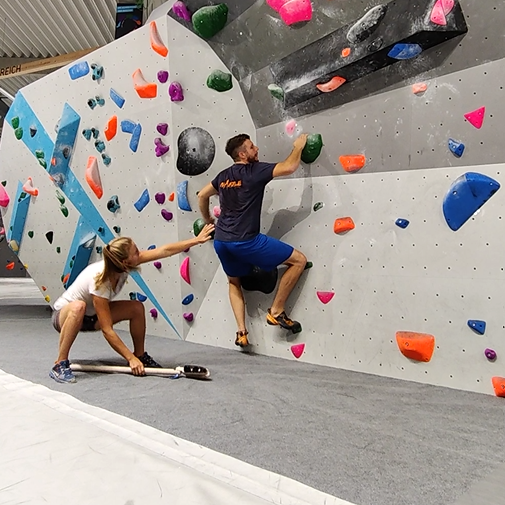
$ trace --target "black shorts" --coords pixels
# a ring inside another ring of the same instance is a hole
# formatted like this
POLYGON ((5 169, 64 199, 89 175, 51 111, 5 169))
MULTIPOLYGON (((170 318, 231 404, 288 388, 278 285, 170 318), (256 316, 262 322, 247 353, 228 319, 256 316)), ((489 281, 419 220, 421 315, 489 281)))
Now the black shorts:
MULTIPOLYGON (((80 330, 82 332, 87 332, 98 331, 95 329, 95 325, 98 320, 97 314, 91 316, 85 315, 80 330)), ((61 326, 59 321, 59 317, 61 309, 60 310, 54 311, 52 315, 52 321, 53 327, 57 330, 55 331, 61 332, 61 326)))

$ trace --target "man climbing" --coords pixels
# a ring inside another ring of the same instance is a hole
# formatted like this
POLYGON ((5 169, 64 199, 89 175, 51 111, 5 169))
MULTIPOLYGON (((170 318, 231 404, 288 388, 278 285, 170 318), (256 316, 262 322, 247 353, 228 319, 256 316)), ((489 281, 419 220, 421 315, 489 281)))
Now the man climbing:
POLYGON ((240 134, 228 140, 225 151, 234 161, 233 165, 219 173, 217 177, 199 192, 199 207, 203 218, 207 224, 214 223, 209 211, 210 196, 219 195, 221 213, 216 226, 214 246, 229 282, 229 297, 238 328, 236 335, 235 344, 243 348, 249 345, 245 319, 245 303, 240 278, 251 273, 254 265, 268 272, 283 264, 288 267, 281 279, 278 290, 266 318, 268 324, 280 326, 296 333, 302 330, 300 323, 289 318, 285 311, 285 303, 306 265, 307 260, 304 254, 285 243, 260 233, 261 210, 265 187, 274 178, 293 174, 300 165, 302 151, 307 141, 307 135, 303 134, 296 139, 291 154, 281 163, 267 163, 259 162, 258 149, 247 134, 240 134))

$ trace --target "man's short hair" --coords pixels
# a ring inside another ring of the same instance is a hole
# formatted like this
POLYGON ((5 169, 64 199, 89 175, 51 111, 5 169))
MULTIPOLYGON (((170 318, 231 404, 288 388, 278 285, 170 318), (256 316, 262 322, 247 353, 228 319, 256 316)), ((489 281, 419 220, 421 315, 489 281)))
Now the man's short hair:
POLYGON ((246 134, 241 134, 229 139, 227 142, 225 150, 228 155, 235 161, 238 159, 238 155, 243 145, 246 140, 250 140, 250 136, 246 134))

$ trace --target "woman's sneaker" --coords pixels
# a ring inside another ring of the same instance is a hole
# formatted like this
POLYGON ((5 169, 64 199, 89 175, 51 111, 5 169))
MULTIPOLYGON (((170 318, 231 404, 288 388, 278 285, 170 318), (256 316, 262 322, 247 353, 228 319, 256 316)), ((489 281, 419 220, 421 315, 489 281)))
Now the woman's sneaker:
POLYGON ((162 366, 157 363, 146 351, 144 354, 138 357, 138 358, 146 368, 162 368, 162 366))
POLYGON ((273 316, 270 309, 268 309, 266 320, 269 325, 276 325, 280 326, 285 329, 292 331, 293 333, 297 333, 301 332, 302 328, 300 323, 296 321, 290 319, 287 315, 285 311, 281 312, 278 316, 273 316))
POLYGON ((71 369, 70 370, 70 365, 69 360, 62 360, 54 365, 50 372, 49 371, 49 376, 56 381, 60 383, 75 383, 76 379, 71 369))
POLYGON ((248 338, 247 339, 248 332, 246 331, 238 331, 240 332, 236 332, 236 334, 235 345, 236 345, 243 348, 248 346, 249 345, 248 338))

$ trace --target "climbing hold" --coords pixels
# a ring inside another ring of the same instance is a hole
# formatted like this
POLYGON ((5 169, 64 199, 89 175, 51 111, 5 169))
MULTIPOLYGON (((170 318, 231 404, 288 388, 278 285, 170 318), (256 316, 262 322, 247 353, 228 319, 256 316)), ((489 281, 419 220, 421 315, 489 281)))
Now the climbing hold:
POLYGON ((437 0, 434 5, 430 15, 430 20, 435 24, 442 26, 447 26, 447 21, 446 16, 451 12, 454 7, 454 0, 437 0))
POLYGON ((497 353, 492 349, 486 348, 488 349, 485 349, 484 353, 486 357, 489 361, 495 361, 497 357, 497 353))
POLYGON ((189 294, 182 300, 182 304, 184 305, 188 305, 194 300, 194 296, 193 294, 189 294))
POLYGON ((20 120, 18 116, 16 116, 11 119, 11 125, 13 129, 15 129, 19 128, 20 122, 20 120))
POLYGON ((195 236, 198 236, 204 227, 205 226, 205 222, 202 218, 198 218, 194 221, 193 226, 193 232, 195 236))
POLYGON ((206 83, 208 87, 215 90, 219 92, 223 92, 228 91, 233 88, 232 75, 229 73, 227 73, 220 70, 214 70, 208 77, 206 83))
POLYGON ((99 234, 103 235, 105 232, 105 228, 100 226, 99 228, 98 226, 98 230, 97 230, 99 234))
POLYGON ((41 286, 42 291, 46 291, 48 289, 44 286, 41 286))
POLYGON ((162 40, 158 31, 157 26, 155 21, 151 21, 150 26, 150 36, 151 48, 157 53, 163 57, 166 57, 168 53, 168 49, 162 40))
POLYGON ((88 184, 99 200, 103 195, 103 190, 99 171, 98 166, 97 158, 91 155, 88 159, 85 175, 86 180, 88 184))
POLYGON ((249 274, 240 278, 241 285, 244 290, 251 291, 258 291, 268 295, 273 292, 277 283, 278 277, 278 272, 277 267, 270 271, 265 271, 255 265, 249 274))
POLYGON ((132 133, 132 136, 130 140, 129 146, 132 152, 136 152, 139 144, 142 131, 141 123, 137 123, 139 124, 136 124, 132 133))
POLYGON ((355 225, 351 217, 345 217, 341 218, 337 218, 334 223, 334 233, 338 234, 342 233, 347 232, 355 228, 355 225))
POLYGON ((167 153, 170 149, 170 147, 164 144, 162 140, 160 138, 156 138, 154 139, 155 149, 155 153, 156 157, 161 157, 167 153))
POLYGON ((194 31, 201 37, 207 39, 211 38, 224 28, 227 22, 228 8, 226 4, 223 3, 211 6, 204 6, 199 9, 193 14, 192 21, 194 31))
POLYGON ((161 212, 162 217, 167 221, 171 221, 173 218, 173 213, 168 211, 164 209, 162 209, 161 212))
POLYGON ((164 84, 165 83, 168 81, 169 75, 168 71, 162 70, 160 71, 158 71, 157 76, 159 82, 164 84))
POLYGON ((363 168, 366 162, 366 157, 363 155, 344 155, 339 157, 339 160, 344 170, 349 173, 353 173, 358 171, 363 168))
POLYGON ((214 206, 213 210, 213 214, 215 218, 219 218, 221 214, 221 210, 219 206, 214 206))
POLYGON ((153 264, 155 268, 159 270, 160 269, 162 268, 162 263, 158 261, 155 261, 153 264))
POLYGON ((143 302, 145 302, 147 300, 147 296, 144 295, 140 293, 136 293, 136 297, 138 301, 143 302))
POLYGON ((56 247, 56 251, 59 255, 61 252, 61 247, 57 246, 59 247, 56 247))
POLYGON ((156 128, 159 133, 164 136, 167 135, 167 134, 169 130, 169 125, 166 123, 159 123, 156 128))
POLYGON ((115 233, 120 234, 121 232, 121 227, 117 226, 114 226, 113 229, 115 233))
POLYGON ((413 58, 417 56, 422 52, 422 48, 419 44, 397 43, 393 47, 388 54, 389 57, 399 60, 405 60, 413 58))
POLYGON ((456 231, 480 208, 499 190, 500 186, 498 182, 487 176, 482 174, 471 172, 467 172, 454 181, 446 195, 443 202, 443 212, 447 223, 452 230, 456 231))
POLYGON ((321 134, 312 134, 308 136, 308 137, 304 148, 301 155, 302 162, 309 164, 314 162, 319 156, 321 152, 323 146, 323 142, 321 134))
POLYGON ((168 90, 170 98, 172 102, 179 102, 184 100, 184 94, 182 86, 179 82, 172 82, 169 87, 169 90, 168 90))
POLYGON ((188 186, 188 180, 180 182, 177 186, 177 190, 178 206, 180 210, 188 211, 192 211, 188 198, 187 194, 188 186))
POLYGON ((331 80, 326 83, 316 85, 317 89, 325 93, 330 92, 335 90, 341 86, 346 82, 346 79, 342 77, 338 76, 334 76, 331 80))
POLYGON ((100 96, 96 96, 95 99, 96 99, 96 103, 100 106, 103 107, 105 105, 105 101, 104 99, 99 97, 100 96))
POLYGON ((178 156, 176 165, 179 172, 187 176, 193 176, 200 175, 209 169, 213 162, 215 157, 215 144, 214 140, 209 132, 199 127, 190 127, 181 132, 178 139, 178 156))
POLYGON ((104 153, 101 154, 104 165, 109 166, 111 162, 112 161, 110 157, 104 153))
POLYGON ((128 133, 132 134, 136 126, 137 125, 133 122, 129 120, 125 120, 121 121, 121 129, 123 133, 128 133))
POLYGON ((15 129, 14 133, 17 140, 21 140, 23 136, 23 130, 20 126, 20 128, 15 129))
POLYGON ((89 141, 91 139, 92 133, 90 129, 86 129, 82 131, 82 133, 86 140, 89 141))
POLYGON ((465 145, 464 144, 449 138, 448 142, 448 146, 450 151, 457 157, 461 157, 463 154, 465 149, 465 145))
POLYGON ((56 196, 60 203, 60 204, 64 204, 65 202, 65 198, 57 189, 56 194, 56 196))
POLYGON ((412 85, 412 91, 414 94, 418 94, 423 93, 427 90, 427 86, 428 87, 426 83, 417 83, 412 85))
POLYGON ((39 164, 45 169, 47 169, 47 164, 45 160, 43 159, 38 159, 39 164))
POLYGON ((351 49, 349 48, 345 48, 341 51, 341 55, 343 58, 347 58, 351 53, 351 49))
POLYGON ((0 206, 5 208, 6 207, 7 207, 10 201, 9 195, 7 193, 3 185, 0 185, 0 206))
POLYGON ((45 236, 49 243, 52 244, 53 242, 54 233, 51 231, 50 231, 46 233, 45 236))
POLYGON ((108 122, 104 130, 104 134, 107 140, 107 141, 111 141, 115 136, 117 132, 118 120, 117 116, 113 115, 108 121, 108 122))
POLYGON ((281 87, 275 84, 270 84, 269 86, 268 84, 268 89, 273 97, 279 100, 284 100, 284 95, 285 97, 284 91, 281 87))
POLYGON ((294 133, 296 129, 297 125, 296 121, 295 119, 291 119, 286 123, 285 127, 285 131, 287 135, 291 137, 294 133))
POLYGON ((88 74, 90 69, 88 64, 87 61, 82 61, 71 66, 68 70, 71 80, 75 80, 84 76, 88 74))
POLYGON ((155 201, 159 204, 161 205, 165 203, 166 197, 165 193, 156 193, 155 196, 155 201))
POLYGON ((101 153, 105 150, 105 144, 104 142, 100 140, 96 140, 94 144, 98 152, 101 153))
POLYGON ((152 250, 156 249, 156 245, 152 244, 154 245, 150 245, 148 248, 148 250, 152 250))
POLYGON ((149 99, 157 97, 157 83, 148 83, 144 78, 141 70, 137 68, 132 75, 133 80, 134 88, 140 98, 149 99))
POLYGON ((138 212, 140 212, 146 207, 150 200, 150 198, 149 193, 147 189, 145 189, 139 199, 134 204, 134 205, 138 212))
POLYGON ((49 303, 51 299, 49 295, 46 295, 48 296, 44 296, 46 297, 44 298, 47 303, 49 303))
POLYGON ((312 4, 310 0, 267 0, 267 2, 272 8, 278 12, 284 22, 288 25, 309 21, 312 19, 312 4))
POLYGON ((498 397, 505 397, 505 378, 496 376, 492 378, 492 382, 495 394, 498 397))
POLYGON ((103 250, 103 247, 99 246, 98 246, 94 249, 96 249, 97 254, 102 254, 103 250))
POLYGON ((386 15, 388 6, 386 5, 379 5, 372 8, 363 16, 351 26, 347 33, 347 40, 352 43, 355 44, 362 42, 372 35, 378 27, 380 23, 386 15))
POLYGON ((189 261, 190 261, 188 256, 182 262, 180 268, 180 274, 183 279, 189 284, 191 284, 190 280, 189 267, 190 266, 189 261))
POLYGON ((407 219, 399 218, 395 221, 395 223, 396 225, 401 228, 404 229, 408 227, 410 223, 407 219))
POLYGON ((116 91, 112 88, 110 90, 110 96, 111 100, 115 103, 117 107, 121 109, 123 107, 125 103, 125 99, 116 91))
POLYGON ((92 110, 96 107, 97 103, 95 99, 93 98, 91 98, 87 100, 87 104, 92 110))
POLYGON ((16 253, 19 252, 19 245, 17 241, 15 240, 10 240, 8 244, 9 248, 14 252, 16 253))
POLYGON ((173 14, 185 21, 191 21, 191 14, 186 6, 182 1, 178 0, 179 1, 176 1, 172 7, 173 14))
POLYGON ((316 294, 320 301, 324 304, 326 304, 330 302, 334 296, 335 293, 333 292, 327 292, 317 291, 316 294))
POLYGON ((313 209, 315 211, 317 211, 323 208, 324 204, 323 202, 318 202, 314 204, 313 209))
POLYGON ((168 199, 171 203, 172 202, 175 200, 175 192, 173 192, 169 195, 168 199))
POLYGON ((184 313, 183 316, 186 321, 191 322, 194 320, 194 316, 193 313, 184 313))
POLYGON ((99 130, 95 129, 96 128, 91 128, 91 132, 93 137, 95 140, 98 139, 99 134, 99 130))
POLYGON ((60 210, 65 217, 68 217, 69 213, 69 212, 66 206, 62 205, 61 207, 60 205, 60 210))
POLYGON ((464 114, 465 119, 476 128, 479 129, 482 127, 485 115, 485 107, 482 107, 478 109, 468 113, 464 114))
POLYGON ((302 355, 304 351, 305 347, 305 344, 303 343, 299 344, 295 344, 290 347, 291 351, 295 358, 299 359, 302 355))
POLYGON ((63 284, 67 284, 68 281, 70 277, 70 273, 68 273, 63 277, 62 282, 63 284))
POLYGON ((468 326, 477 333, 481 335, 484 335, 486 327, 486 322, 481 320, 468 320, 467 323, 468 326))
POLYGON ((11 262, 7 264, 6 267, 7 270, 13 270, 15 266, 15 262, 11 262))
POLYGON ((131 301, 135 301, 137 298, 137 294, 133 292, 130 292, 129 295, 129 297, 131 301))
POLYGON ((92 75, 92 80, 100 80, 103 76, 103 66, 93 63, 92 65, 91 63, 92 75))
POLYGON ((396 336, 397 344, 401 353, 408 358, 416 361, 429 362, 433 354, 435 343, 435 339, 433 335, 406 331, 397 331, 396 336))
POLYGON ((37 132, 37 128, 34 126, 30 126, 29 130, 30 136, 31 137, 33 138, 36 134, 37 132))
POLYGON ((158 317, 158 313, 157 309, 153 308, 151 309, 150 310, 150 314, 153 319, 156 319, 158 317))
POLYGON ((27 233, 30 238, 33 238, 34 236, 34 232, 32 231, 28 231, 28 233, 27 233))

